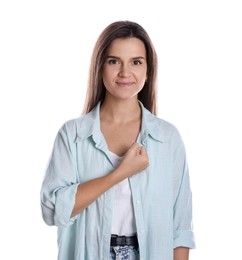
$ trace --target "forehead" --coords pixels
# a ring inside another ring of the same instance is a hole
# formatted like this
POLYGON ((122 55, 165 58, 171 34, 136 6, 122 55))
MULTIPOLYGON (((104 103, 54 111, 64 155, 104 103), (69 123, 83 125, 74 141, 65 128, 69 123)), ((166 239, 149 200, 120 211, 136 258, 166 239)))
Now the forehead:
POLYGON ((108 52, 109 55, 126 54, 131 54, 135 56, 139 56, 141 55, 146 56, 146 51, 144 43, 140 39, 133 37, 129 38, 118 38, 112 41, 112 42, 109 47, 108 52))

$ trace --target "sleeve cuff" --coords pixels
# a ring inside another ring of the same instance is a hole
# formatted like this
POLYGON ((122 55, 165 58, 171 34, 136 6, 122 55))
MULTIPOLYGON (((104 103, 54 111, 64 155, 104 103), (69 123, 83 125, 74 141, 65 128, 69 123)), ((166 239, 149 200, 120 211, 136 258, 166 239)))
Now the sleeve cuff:
POLYGON ((174 240, 173 247, 173 248, 180 247, 187 247, 193 249, 195 249, 196 245, 195 244, 194 234, 193 231, 183 230, 176 230, 178 231, 174 231, 174 236, 173 242, 174 240))
POLYGON ((76 218, 71 218, 71 214, 75 203, 75 199, 77 188, 79 184, 74 184, 72 185, 59 190, 57 196, 55 214, 55 225, 58 226, 66 226, 76 218))

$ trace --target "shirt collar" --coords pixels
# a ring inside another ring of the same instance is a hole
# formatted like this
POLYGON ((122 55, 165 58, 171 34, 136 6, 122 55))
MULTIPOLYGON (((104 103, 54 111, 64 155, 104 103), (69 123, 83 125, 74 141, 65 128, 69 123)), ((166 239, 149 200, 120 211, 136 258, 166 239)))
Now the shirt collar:
MULTIPOLYGON (((101 141, 102 138, 103 140, 103 136, 101 132, 100 123, 100 110, 101 102, 99 102, 95 108, 91 111, 85 115, 81 117, 78 125, 76 142, 81 141, 88 138, 88 137, 93 136, 96 142, 101 141)), ((139 140, 143 144, 145 143, 148 136, 149 136, 155 140, 162 142, 164 142, 164 128, 162 128, 162 120, 160 120, 143 106, 143 104, 139 101, 142 111, 142 122, 140 136, 139 140)))
POLYGON ((162 121, 159 119, 153 114, 148 110, 147 110, 141 102, 139 102, 142 110, 142 123, 140 136, 141 138, 141 143, 144 143, 148 136, 149 136, 154 139, 161 142, 164 142, 164 134, 162 126, 161 128, 162 121))

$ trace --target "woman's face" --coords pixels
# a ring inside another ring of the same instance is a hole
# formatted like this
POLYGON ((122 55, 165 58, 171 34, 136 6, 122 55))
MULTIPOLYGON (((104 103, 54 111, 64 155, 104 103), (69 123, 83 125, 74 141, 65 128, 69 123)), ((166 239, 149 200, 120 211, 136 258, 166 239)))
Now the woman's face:
POLYGON ((106 89, 106 96, 112 97, 118 99, 129 99, 137 96, 137 95, 142 89, 144 85, 147 78, 147 68, 146 53, 145 46, 143 42, 137 38, 118 38, 113 41, 109 47, 108 54, 103 67, 103 82, 106 89))

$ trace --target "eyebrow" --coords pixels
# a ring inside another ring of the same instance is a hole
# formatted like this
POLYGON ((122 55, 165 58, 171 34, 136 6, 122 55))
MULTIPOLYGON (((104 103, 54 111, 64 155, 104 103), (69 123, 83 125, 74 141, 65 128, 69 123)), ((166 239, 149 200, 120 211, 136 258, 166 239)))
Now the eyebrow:
MULTIPOLYGON (((121 59, 121 58, 116 56, 111 55, 107 56, 106 60, 107 59, 111 58, 116 59, 121 59)), ((145 60, 146 59, 142 56, 138 56, 136 57, 130 58, 134 60, 135 59, 141 59, 145 60)))

